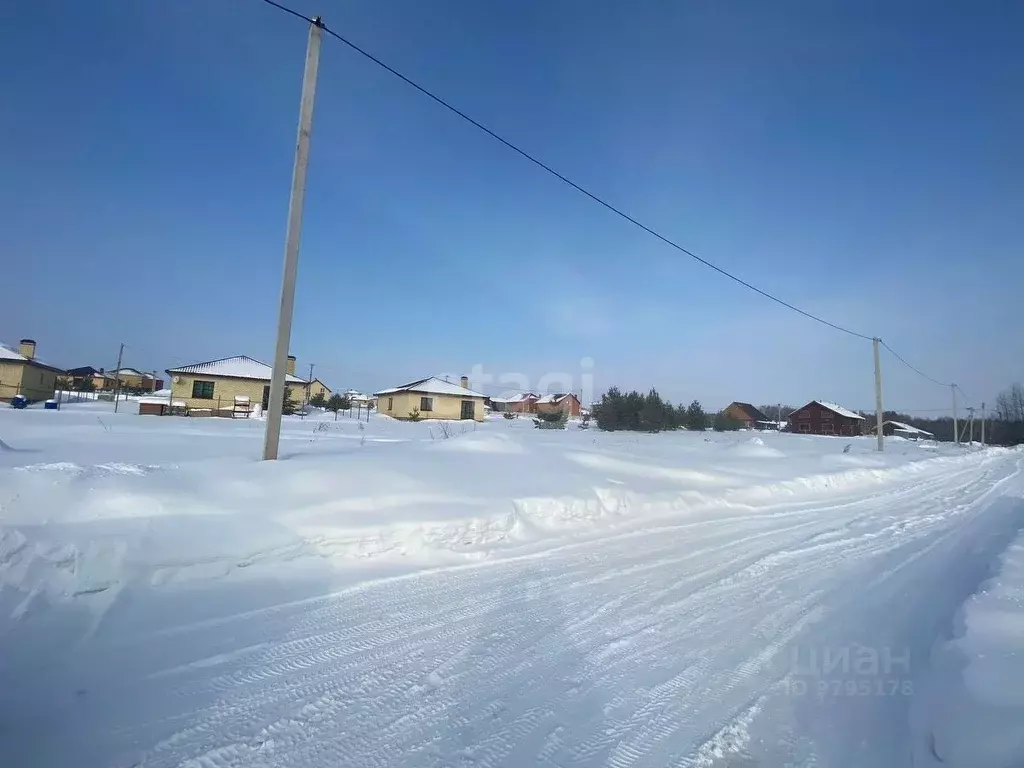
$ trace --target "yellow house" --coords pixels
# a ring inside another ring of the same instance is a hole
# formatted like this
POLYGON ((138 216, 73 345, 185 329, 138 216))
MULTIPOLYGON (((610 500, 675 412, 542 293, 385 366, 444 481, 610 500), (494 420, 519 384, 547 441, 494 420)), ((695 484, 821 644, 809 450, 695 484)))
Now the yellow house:
POLYGON ((158 380, 151 373, 141 372, 132 368, 123 368, 105 372, 103 375, 110 389, 118 382, 121 389, 137 389, 155 391, 158 380))
MULTIPOLYGON (((188 412, 197 415, 246 415, 258 405, 265 411, 269 401, 270 381, 272 373, 272 367, 249 356, 235 356, 166 370, 171 382, 171 400, 183 402, 188 412)), ((295 358, 289 355, 286 379, 288 399, 298 404, 302 401, 308 383, 294 375, 295 358)))
POLYGON ((307 390, 307 401, 310 401, 319 395, 321 395, 326 399, 330 398, 332 394, 332 390, 328 387, 320 380, 318 378, 314 378, 312 382, 309 383, 307 390))
POLYGON ((63 375, 63 370, 43 363, 35 358, 36 342, 30 339, 21 339, 18 351, 0 344, 0 401, 10 401, 15 395, 22 395, 31 402, 50 399, 54 396, 57 377, 63 375))
POLYGON ((378 412, 399 419, 471 419, 482 422, 485 417, 485 395, 469 389, 467 377, 462 377, 459 385, 436 377, 431 377, 374 393, 378 412))

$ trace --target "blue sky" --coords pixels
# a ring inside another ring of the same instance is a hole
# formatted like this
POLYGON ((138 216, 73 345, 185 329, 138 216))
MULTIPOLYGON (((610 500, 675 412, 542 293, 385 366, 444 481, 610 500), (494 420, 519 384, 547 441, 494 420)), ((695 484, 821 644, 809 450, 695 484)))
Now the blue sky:
MULTIPOLYGON (((741 3, 451 1, 368 3, 290 1, 293 8, 314 15, 577 181, 690 249, 793 303, 869 335, 879 334, 916 365, 981 401, 1024 375, 1024 337, 1018 307, 1024 276, 1024 51, 1019 44, 1024 8, 1018 3, 838 2, 741 3)), ((873 394, 870 344, 814 324, 722 278, 587 200, 331 39, 324 39, 291 350, 332 386, 370 389, 437 372, 523 373, 531 382, 555 370, 579 376, 581 357, 592 357, 595 387, 656 387, 674 399, 720 406, 734 399, 795 404, 817 397, 870 408, 873 394)), ((0 13, 2 250, 5 274, 26 273, 0 303, 0 339, 37 338, 40 356, 62 366, 112 366, 119 341, 127 343, 126 364, 151 369, 235 354, 271 358, 306 28, 257 0, 40 0, 6 4, 0 13)), ((886 403, 899 408, 945 408, 950 394, 885 357, 886 403)))

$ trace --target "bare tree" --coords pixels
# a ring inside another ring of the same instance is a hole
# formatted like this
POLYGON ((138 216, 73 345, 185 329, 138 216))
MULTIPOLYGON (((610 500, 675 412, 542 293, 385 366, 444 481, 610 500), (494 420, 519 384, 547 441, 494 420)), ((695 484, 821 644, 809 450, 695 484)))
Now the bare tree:
POLYGON ((995 411, 999 419, 1008 422, 1024 422, 1024 387, 1020 383, 1016 383, 998 395, 996 400, 995 411))

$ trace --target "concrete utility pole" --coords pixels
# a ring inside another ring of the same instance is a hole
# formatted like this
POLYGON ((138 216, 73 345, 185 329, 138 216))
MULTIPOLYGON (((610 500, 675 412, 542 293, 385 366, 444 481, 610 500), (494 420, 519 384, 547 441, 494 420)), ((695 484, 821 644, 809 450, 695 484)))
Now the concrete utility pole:
POLYGON ((882 377, 880 365, 880 360, 879 347, 880 339, 876 337, 873 341, 874 369, 875 377, 876 415, 877 445, 878 452, 884 451, 883 407, 882 394, 882 377))
POLYGON ((298 132, 289 205, 283 273, 280 298, 277 334, 269 397, 267 421, 263 453, 263 460, 275 460, 278 456, 283 400, 285 393, 287 359, 294 303, 298 258, 313 112, 320 51, 322 40, 322 20, 317 16, 310 26, 301 96, 298 132))
POLYGON ((956 386, 955 383, 950 385, 952 390, 953 410, 953 418, 954 436, 956 444, 960 444, 957 413, 956 390, 956 386))
POLYGON ((114 412, 118 413, 118 400, 120 384, 120 372, 123 354, 124 343, 121 343, 119 349, 116 366, 114 394, 114 412))
POLYGON ((981 428, 980 439, 981 445, 984 449, 985 443, 985 429, 986 425, 985 404, 983 401, 981 404, 981 428))
POLYGON ((969 445, 973 450, 974 418, 974 407, 968 407, 970 429, 969 436, 969 445))

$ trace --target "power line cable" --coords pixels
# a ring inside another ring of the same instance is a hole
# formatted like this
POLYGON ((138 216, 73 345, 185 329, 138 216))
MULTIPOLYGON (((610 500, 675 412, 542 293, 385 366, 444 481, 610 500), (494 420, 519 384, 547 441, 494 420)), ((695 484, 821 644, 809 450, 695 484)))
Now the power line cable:
POLYGON ((871 337, 836 324, 795 306, 757 287, 696 254, 646 225, 559 172, 533 155, 522 149, 448 102, 325 25, 320 20, 307 17, 272 0, 261 1, 309 23, 318 25, 328 34, 440 105, 482 131, 532 163, 602 206, 673 248, 687 255, 707 267, 764 297, 819 323, 861 339, 871 340, 871 337))
POLYGON ((937 385, 947 387, 952 385, 948 383, 941 382, 929 376, 911 364, 896 352, 884 341, 879 339, 880 344, 886 348, 889 352, 901 362, 919 375, 937 385))
MULTIPOLYGON (((514 144, 469 115, 329 27, 318 17, 312 18, 272 0, 261 1, 294 17, 318 26, 325 32, 349 48, 377 65, 433 101, 485 133, 509 149, 613 213, 678 251, 763 297, 816 322, 860 339, 873 341, 872 337, 839 325, 798 307, 770 293, 759 288, 691 251, 630 215, 569 178, 533 155, 514 144)), ((924 378, 940 386, 951 386, 929 376, 908 362, 880 338, 880 343, 902 363, 924 378)))

